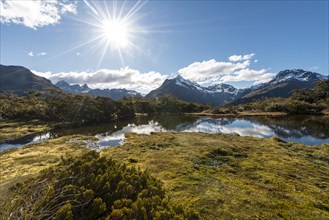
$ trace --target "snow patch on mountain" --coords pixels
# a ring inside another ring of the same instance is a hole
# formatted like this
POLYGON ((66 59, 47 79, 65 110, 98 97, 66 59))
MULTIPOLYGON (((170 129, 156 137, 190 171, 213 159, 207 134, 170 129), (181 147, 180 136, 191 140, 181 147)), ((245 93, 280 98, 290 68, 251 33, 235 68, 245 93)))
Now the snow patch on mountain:
POLYGON ((281 71, 268 83, 271 84, 275 84, 283 82, 290 80, 295 80, 307 82, 308 81, 325 80, 327 77, 323 75, 313 72, 308 71, 301 69, 290 69, 282 71, 281 71))

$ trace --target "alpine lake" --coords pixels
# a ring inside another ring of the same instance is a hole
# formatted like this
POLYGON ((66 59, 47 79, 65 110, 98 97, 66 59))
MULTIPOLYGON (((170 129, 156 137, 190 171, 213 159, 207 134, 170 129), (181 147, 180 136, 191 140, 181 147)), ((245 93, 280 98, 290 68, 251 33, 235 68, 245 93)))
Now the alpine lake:
POLYGON ((230 134, 234 134, 242 136, 250 136, 260 138, 266 138, 277 137, 285 142, 294 142, 312 146, 329 143, 329 116, 264 116, 242 117, 196 117, 181 115, 155 115, 151 116, 138 116, 133 119, 112 123, 101 124, 71 129, 67 129, 51 130, 46 132, 36 133, 19 138, 10 140, 0 144, 0 151, 10 148, 15 148, 30 144, 39 142, 58 137, 77 134, 82 135, 94 136, 97 139, 86 145, 90 148, 94 148, 97 150, 108 147, 119 146, 123 144, 126 133, 150 134, 153 132, 198 132, 215 134, 217 133, 230 134))

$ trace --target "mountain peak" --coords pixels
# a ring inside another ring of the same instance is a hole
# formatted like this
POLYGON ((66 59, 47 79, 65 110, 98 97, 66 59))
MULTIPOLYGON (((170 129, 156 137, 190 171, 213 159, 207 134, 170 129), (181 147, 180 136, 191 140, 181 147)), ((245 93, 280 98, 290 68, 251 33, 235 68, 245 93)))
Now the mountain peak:
POLYGON ((173 79, 180 80, 186 80, 179 74, 173 79))
POLYGON ((184 78, 180 75, 177 75, 174 79, 175 81, 179 83, 192 84, 192 82, 184 78))
POLYGON ((190 80, 184 78, 180 75, 178 75, 173 79, 176 85, 185 87, 186 88, 193 88, 199 90, 203 90, 203 89, 198 83, 190 81, 190 80))
POLYGON ((62 80, 60 81, 59 81, 54 85, 59 86, 68 86, 69 85, 66 81, 62 80))
POLYGON ((170 79, 166 79, 162 85, 158 88, 150 92, 145 98, 151 98, 159 96, 171 95, 186 101, 192 102, 212 104, 218 105, 232 101, 239 93, 241 91, 227 84, 222 84, 208 87, 204 87, 195 82, 185 79, 180 75, 178 75, 174 78, 170 79))
POLYGON ((279 83, 281 82, 290 80, 307 81, 311 81, 324 80, 326 77, 318 73, 313 72, 304 70, 302 69, 288 69, 286 70, 281 71, 268 83, 273 84, 279 83))
POLYGON ((207 91, 210 92, 215 93, 213 92, 219 93, 223 93, 224 95, 224 93, 228 94, 226 93, 237 95, 240 91, 241 93, 241 90, 234 87, 234 86, 227 84, 222 83, 214 85, 213 85, 206 88, 207 91))
POLYGON ((80 87, 80 88, 85 91, 86 90, 90 90, 90 89, 86 83, 84 84, 80 87))

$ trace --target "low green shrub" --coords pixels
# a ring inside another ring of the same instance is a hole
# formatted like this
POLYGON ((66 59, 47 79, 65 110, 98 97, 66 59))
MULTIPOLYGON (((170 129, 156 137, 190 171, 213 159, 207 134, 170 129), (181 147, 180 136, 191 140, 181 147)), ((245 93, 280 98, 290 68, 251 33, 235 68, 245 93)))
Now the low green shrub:
POLYGON ((163 188, 161 182, 142 171, 122 165, 111 159, 100 157, 98 152, 91 151, 81 157, 65 159, 56 167, 43 171, 39 176, 29 180, 24 183, 19 183, 10 189, 16 196, 6 204, 7 216, 8 219, 199 219, 199 215, 193 210, 187 209, 173 204, 169 201, 163 188))

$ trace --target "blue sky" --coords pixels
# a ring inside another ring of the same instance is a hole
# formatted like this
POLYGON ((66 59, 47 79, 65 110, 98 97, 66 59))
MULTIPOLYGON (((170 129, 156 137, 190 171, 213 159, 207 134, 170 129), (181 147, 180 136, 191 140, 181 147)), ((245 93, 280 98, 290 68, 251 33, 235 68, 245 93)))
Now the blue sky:
POLYGON ((54 82, 64 79, 70 83, 87 83, 92 87, 110 88, 117 87, 124 87, 138 90, 145 93, 161 84, 164 79, 179 73, 185 78, 207 85, 225 82, 240 87, 244 87, 268 80, 276 73, 283 69, 300 68, 328 75, 328 1, 157 1, 139 2, 127 1, 123 6, 123 1, 118 2, 86 1, 66 1, 50 2, 38 1, 31 4, 5 0, 0 3, 1 15, 1 64, 26 66, 38 74, 49 78, 54 82), (114 31, 104 33, 104 20, 114 16, 119 22, 135 6, 136 11, 127 20, 124 32, 128 45, 123 46, 112 37, 114 31), (121 17, 113 14, 114 8, 118 12, 122 9, 121 17), (106 44, 109 40, 111 45, 106 49, 106 44), (85 44, 95 38, 100 39, 85 44), (108 16, 101 15, 108 11, 108 16))

